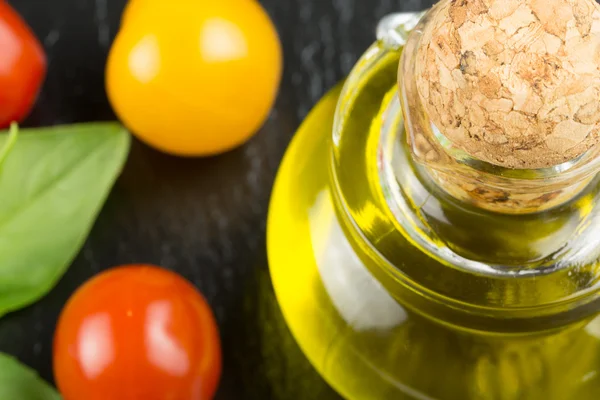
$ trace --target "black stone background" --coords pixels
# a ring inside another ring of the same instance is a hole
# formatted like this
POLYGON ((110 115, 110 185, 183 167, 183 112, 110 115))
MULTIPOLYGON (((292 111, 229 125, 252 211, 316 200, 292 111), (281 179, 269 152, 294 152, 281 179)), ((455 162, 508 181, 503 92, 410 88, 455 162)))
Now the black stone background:
MULTIPOLYGON (((269 120, 260 132, 244 146, 221 156, 203 159, 180 159, 161 154, 135 141, 126 166, 83 249, 64 277, 49 295, 34 305, 0 319, 0 351, 8 352, 38 371, 43 378, 51 382, 52 337, 57 317, 67 298, 83 282, 105 268, 126 263, 153 263, 176 270, 198 286, 213 307, 220 326, 224 357, 224 370, 217 399, 306 399, 313 400, 338 398, 316 374, 301 353, 287 329, 275 301, 268 275, 265 251, 265 224, 271 187, 281 158, 297 126, 320 97, 347 74, 357 59, 374 39, 374 29, 379 18, 393 11, 416 11, 430 6, 435 0, 262 0, 279 30, 285 54, 285 69, 278 101, 269 120)), ((104 64, 111 43, 117 31, 125 0, 8 0, 24 17, 44 44, 49 60, 48 76, 36 107, 25 125, 33 126, 115 119, 104 92, 104 64)))

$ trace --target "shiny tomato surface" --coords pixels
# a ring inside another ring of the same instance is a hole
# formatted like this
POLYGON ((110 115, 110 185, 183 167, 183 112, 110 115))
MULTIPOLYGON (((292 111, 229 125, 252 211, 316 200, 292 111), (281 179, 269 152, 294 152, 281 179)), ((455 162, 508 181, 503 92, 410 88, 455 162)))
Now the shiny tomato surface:
POLYGON ((268 116, 277 95, 282 71, 282 52, 280 40, 274 25, 258 1, 240 0, 187 0, 174 3, 158 0, 132 0, 128 4, 121 21, 121 27, 111 48, 106 68, 106 90, 114 111, 122 122, 142 141, 162 151, 181 156, 203 156, 221 153, 242 144, 257 132, 268 116))
POLYGON ((22 18, 4 0, 0 0, 0 128, 6 128, 12 121, 20 122, 28 115, 36 99, 46 73, 46 57, 42 47, 38 40, 22 18))
POLYGON ((212 398, 216 390, 221 370, 221 356, 218 330, 212 312, 202 295, 185 279, 173 272, 155 266, 135 265, 115 268, 99 274, 80 287, 68 301, 60 316, 54 338, 54 371, 56 383, 65 400, 207 400, 212 398))

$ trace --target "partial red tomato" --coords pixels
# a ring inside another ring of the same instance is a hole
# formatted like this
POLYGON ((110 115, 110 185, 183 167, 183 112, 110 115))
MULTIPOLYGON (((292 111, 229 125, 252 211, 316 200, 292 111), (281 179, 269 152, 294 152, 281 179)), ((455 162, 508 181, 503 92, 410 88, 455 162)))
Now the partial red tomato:
POLYGON ((131 0, 123 15, 120 29, 111 48, 106 67, 106 90, 113 109, 120 119, 139 139, 161 151, 180 156, 204 156, 222 153, 242 144, 251 138, 265 122, 275 101, 281 79, 283 61, 281 43, 275 27, 268 14, 256 0, 193 0, 179 1, 175 7, 170 2, 157 0, 131 0))
POLYGON ((28 115, 36 99, 46 73, 46 57, 39 41, 21 17, 4 0, 0 0, 0 128, 7 127, 13 121, 20 122, 28 115))
POLYGON ((54 338, 54 372, 56 383, 65 400, 209 400, 214 396, 221 373, 221 354, 218 330, 213 314, 203 296, 187 281, 176 273, 155 266, 133 265, 120 267, 101 273, 80 287, 68 301, 60 316, 54 338))

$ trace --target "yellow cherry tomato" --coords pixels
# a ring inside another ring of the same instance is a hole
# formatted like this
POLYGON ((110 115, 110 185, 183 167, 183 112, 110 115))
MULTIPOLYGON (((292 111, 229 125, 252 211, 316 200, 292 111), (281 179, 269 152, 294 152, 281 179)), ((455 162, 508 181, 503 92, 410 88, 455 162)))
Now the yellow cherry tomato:
POLYGON ((174 2, 159 0, 132 0, 124 12, 120 30, 111 48, 106 68, 106 87, 108 96, 115 112, 124 124, 141 140, 162 151, 180 156, 199 156, 221 153, 244 143, 260 128, 267 118, 278 91, 282 70, 282 50, 277 32, 270 18, 257 1, 247 0, 181 0, 174 2))

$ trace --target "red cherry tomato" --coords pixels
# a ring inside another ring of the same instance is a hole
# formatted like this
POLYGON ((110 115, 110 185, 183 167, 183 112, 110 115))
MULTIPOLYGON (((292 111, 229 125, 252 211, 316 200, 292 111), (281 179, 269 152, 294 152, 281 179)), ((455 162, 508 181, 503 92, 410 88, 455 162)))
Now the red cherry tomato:
POLYGON ((0 128, 6 127, 13 121, 20 122, 28 115, 34 103, 46 73, 46 58, 42 46, 24 21, 4 0, 0 0, 0 128))
POLYGON ((212 398, 216 390, 221 371, 221 356, 218 330, 212 312, 202 295, 187 281, 179 275, 159 267, 138 265, 120 267, 101 273, 80 287, 67 303, 60 316, 54 338, 54 374, 57 385, 65 400, 207 400, 212 398))

